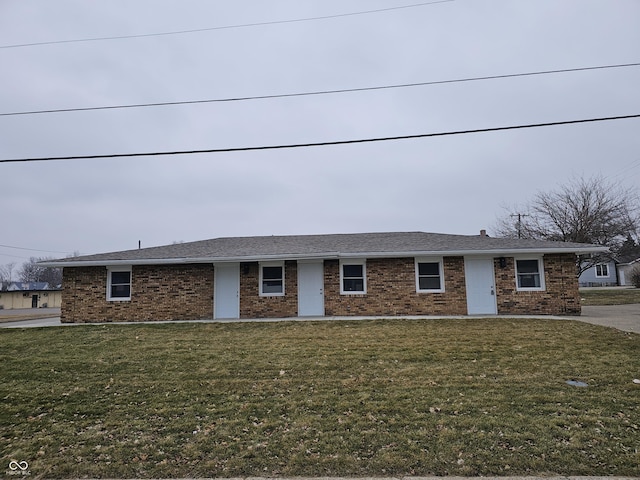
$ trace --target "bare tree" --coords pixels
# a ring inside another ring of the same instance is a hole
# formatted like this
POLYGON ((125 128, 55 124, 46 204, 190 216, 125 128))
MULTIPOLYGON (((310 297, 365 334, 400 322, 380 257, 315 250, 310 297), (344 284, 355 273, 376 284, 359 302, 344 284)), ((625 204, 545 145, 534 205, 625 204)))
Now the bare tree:
MULTIPOLYGON (((637 191, 631 188, 625 189, 618 184, 609 182, 601 176, 589 178, 576 178, 554 191, 537 193, 529 204, 524 208, 507 208, 508 213, 498 220, 494 230, 498 236, 547 239, 556 241, 590 243, 609 247, 614 254, 629 238, 637 239, 640 223, 640 205, 637 191)), ((598 262, 602 261, 604 257, 600 256, 591 259, 581 258, 581 266, 578 273, 598 262)))
POLYGON ((8 284, 13 281, 13 271, 16 265, 16 262, 10 262, 10 263, 0 266, 0 290, 7 288, 8 284))
POLYGON ((45 267, 37 263, 41 261, 50 260, 52 259, 48 257, 31 257, 28 261, 23 264, 19 272, 20 280, 24 282, 48 282, 51 287, 56 287, 62 283, 62 272, 60 268, 45 267))

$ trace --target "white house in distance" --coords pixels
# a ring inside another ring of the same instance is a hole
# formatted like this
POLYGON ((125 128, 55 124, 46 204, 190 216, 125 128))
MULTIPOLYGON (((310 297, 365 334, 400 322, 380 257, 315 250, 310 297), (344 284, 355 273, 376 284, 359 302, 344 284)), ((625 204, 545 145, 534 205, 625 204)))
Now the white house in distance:
POLYGON ((0 309, 15 309, 38 308, 59 308, 61 305, 61 288, 51 288, 47 282, 11 282, 5 291, 0 291, 0 309))
POLYGON ((630 255, 628 256, 624 256, 619 258, 616 264, 619 285, 624 286, 628 285, 632 285, 631 280, 631 272, 635 270, 640 270, 640 257, 636 257, 635 255, 630 255))

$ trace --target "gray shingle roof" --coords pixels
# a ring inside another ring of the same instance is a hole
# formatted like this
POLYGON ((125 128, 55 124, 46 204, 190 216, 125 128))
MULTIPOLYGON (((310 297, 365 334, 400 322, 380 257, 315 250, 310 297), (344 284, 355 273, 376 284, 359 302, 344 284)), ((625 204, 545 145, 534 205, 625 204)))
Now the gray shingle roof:
POLYGON ((403 256, 484 254, 491 255, 574 252, 579 253, 590 253, 607 250, 595 245, 524 239, 496 238, 477 235, 473 236, 418 232, 378 233, 275 236, 229 237, 125 251, 84 256, 45 262, 48 266, 64 266, 126 264, 185 263, 247 261, 278 259, 373 257, 399 257, 403 256))
POLYGON ((31 291, 35 291, 50 290, 49 282, 11 282, 8 287, 6 291, 25 291, 23 292, 31 291))

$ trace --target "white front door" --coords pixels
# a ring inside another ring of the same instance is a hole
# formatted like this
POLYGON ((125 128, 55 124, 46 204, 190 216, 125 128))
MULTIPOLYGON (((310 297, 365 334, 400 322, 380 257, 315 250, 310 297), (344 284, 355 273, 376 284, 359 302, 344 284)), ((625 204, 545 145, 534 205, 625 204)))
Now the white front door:
POLYGON ((323 261, 310 263, 302 262, 298 262, 298 316, 324 316, 324 272, 323 261))
POLYGON ((215 273, 214 302, 214 319, 235 319, 239 318, 239 291, 240 287, 239 282, 240 275, 238 262, 230 264, 216 264, 214 268, 215 273))
POLYGON ((464 261, 465 265, 465 271, 466 291, 468 311, 468 315, 493 315, 497 313, 493 259, 489 258, 473 258, 465 257, 464 261))

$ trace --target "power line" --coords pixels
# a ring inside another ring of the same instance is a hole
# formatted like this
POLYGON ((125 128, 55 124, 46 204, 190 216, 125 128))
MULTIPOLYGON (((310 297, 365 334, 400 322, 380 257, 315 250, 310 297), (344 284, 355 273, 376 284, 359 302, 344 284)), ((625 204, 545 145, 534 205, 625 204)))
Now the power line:
POLYGON ((614 179, 621 177, 627 177, 631 171, 636 169, 636 168, 640 167, 640 159, 636 159, 626 164, 616 173, 611 174, 607 177, 614 179))
POLYGON ((29 248, 20 247, 5 245, 0 245, 0 247, 5 248, 15 249, 29 251, 39 252, 56 253, 68 254, 69 252, 54 251, 48 250, 33 249, 29 248))
POLYGON ((395 10, 411 8, 442 3, 452 2, 456 0, 435 0, 437 1, 426 2, 374 10, 362 11, 322 16, 294 19, 243 24, 174 31, 153 33, 89 38, 51 41, 17 44, 0 46, 0 49, 17 48, 47 45, 58 44, 102 41, 124 39, 139 38, 185 34, 219 30, 244 28, 260 26, 294 23, 323 20, 352 16, 378 13, 395 10))
POLYGON ((209 149, 154 152, 71 156, 22 158, 12 159, 0 159, 0 163, 7 163, 67 160, 80 160, 135 157, 185 155, 211 153, 226 153, 235 152, 302 148, 354 144, 436 137, 520 129, 555 126, 636 118, 640 118, 640 113, 631 115, 594 118, 509 126, 431 133, 385 137, 322 142, 298 144, 291 144, 209 149))
POLYGON ((3 253, 0 253, 0 257, 7 257, 16 258, 20 259, 27 260, 30 258, 28 257, 20 256, 3 253))
POLYGON ((163 102, 104 106, 69 108, 0 113, 0 117, 5 116, 12 116, 89 111, 152 107, 185 105, 192 104, 217 103, 270 99, 333 94, 403 88, 443 84, 469 82, 478 81, 553 74, 617 68, 634 67, 640 66, 640 62, 635 63, 618 64, 540 71, 466 78, 411 83, 380 86, 352 88, 281 94, 223 98, 186 101, 163 102))

